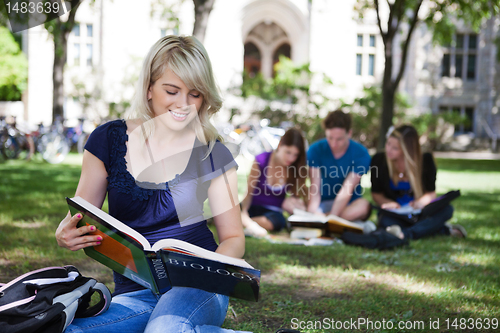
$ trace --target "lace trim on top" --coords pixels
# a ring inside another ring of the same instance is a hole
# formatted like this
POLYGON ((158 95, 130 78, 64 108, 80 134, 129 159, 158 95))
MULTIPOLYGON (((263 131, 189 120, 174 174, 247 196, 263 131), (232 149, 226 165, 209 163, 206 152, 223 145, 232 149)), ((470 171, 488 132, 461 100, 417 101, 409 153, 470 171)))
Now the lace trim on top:
MULTIPOLYGON (((115 188, 121 193, 130 194, 134 200, 147 200, 153 193, 153 189, 150 189, 137 186, 135 178, 131 175, 127 169, 125 157, 127 150, 127 146, 128 136, 126 132, 127 129, 125 120, 122 120, 110 126, 110 130, 109 137, 112 141, 109 172, 108 178, 108 188, 115 188)), ((163 189, 167 189, 165 185, 163 189)))

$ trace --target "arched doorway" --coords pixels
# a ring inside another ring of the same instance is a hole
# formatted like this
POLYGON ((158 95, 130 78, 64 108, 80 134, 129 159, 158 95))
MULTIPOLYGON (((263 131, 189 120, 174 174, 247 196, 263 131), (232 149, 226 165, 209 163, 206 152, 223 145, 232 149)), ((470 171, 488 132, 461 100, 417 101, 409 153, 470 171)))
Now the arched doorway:
POLYGON ((251 42, 247 42, 244 46, 244 67, 245 71, 248 75, 251 78, 255 77, 256 74, 261 71, 261 52, 255 44, 251 42))
POLYGON ((277 23, 267 21, 269 22, 262 22, 255 26, 249 33, 245 41, 245 68, 249 74, 250 72, 246 66, 247 60, 247 50, 255 52, 255 50, 259 51, 259 70, 265 78, 269 78, 273 76, 274 71, 273 66, 275 64, 274 57, 277 56, 277 60, 279 60, 279 54, 283 54, 290 57, 291 51, 290 42, 286 33, 277 23))
POLYGON ((286 55, 296 64, 302 64, 309 61, 309 14, 305 7, 297 7, 295 1, 285 0, 252 0, 243 8, 242 25, 242 35, 243 45, 251 41, 261 52, 261 72, 265 78, 269 78, 273 76, 273 71, 274 57, 277 50, 286 55), (284 44, 288 46, 289 50, 280 49, 284 44))
POLYGON ((273 78, 275 75, 275 69, 274 65, 279 62, 280 58, 280 56, 284 56, 290 59, 291 57, 291 49, 290 44, 286 43, 282 43, 274 52, 273 57, 273 78))

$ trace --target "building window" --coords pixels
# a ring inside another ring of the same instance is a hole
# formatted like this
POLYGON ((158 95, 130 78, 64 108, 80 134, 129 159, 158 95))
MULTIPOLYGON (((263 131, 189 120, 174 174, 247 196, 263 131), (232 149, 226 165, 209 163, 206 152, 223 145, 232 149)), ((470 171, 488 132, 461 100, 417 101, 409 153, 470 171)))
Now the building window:
POLYGON ((462 116, 463 122, 460 124, 455 125, 455 133, 458 134, 469 133, 474 131, 474 125, 475 111, 474 107, 468 106, 440 106, 439 111, 440 113, 447 112, 451 112, 456 114, 462 116))
POLYGON ((374 76, 374 71, 375 59, 375 55, 373 54, 369 54, 369 56, 368 61, 369 59, 368 66, 368 75, 373 76, 374 76))
POLYGON ((160 29, 160 35, 161 37, 165 37, 166 35, 166 29, 160 29))
POLYGON ((76 65, 76 66, 80 65, 80 45, 79 43, 75 43, 74 46, 74 65, 76 65))
POLYGON ((362 54, 357 54, 356 57, 356 75, 362 75, 362 54))
POLYGON ((87 24, 87 37, 93 37, 93 25, 91 24, 87 24))
POLYGON ((75 23, 75 24, 72 31, 74 36, 79 37, 80 35, 80 25, 79 23, 75 23))
POLYGON ((477 34, 455 34, 453 43, 445 48, 442 61, 442 77, 452 77, 459 78, 465 81, 476 81, 477 65, 477 34))
POLYGON ((357 37, 357 45, 358 47, 362 47, 363 45, 363 36, 362 34, 358 34, 357 37))
POLYGON ((371 47, 375 47, 375 35, 370 35, 369 38, 369 46, 371 47))
POLYGON ((87 66, 92 66, 93 62, 93 44, 87 44, 87 55, 86 62, 87 66))

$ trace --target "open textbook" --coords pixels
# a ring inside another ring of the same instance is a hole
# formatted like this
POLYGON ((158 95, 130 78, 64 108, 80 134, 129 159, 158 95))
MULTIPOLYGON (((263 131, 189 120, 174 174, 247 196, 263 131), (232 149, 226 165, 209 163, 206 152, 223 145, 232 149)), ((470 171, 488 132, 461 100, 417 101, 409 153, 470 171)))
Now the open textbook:
POLYGON ((92 258, 141 285, 157 293, 163 293, 169 290, 173 286, 192 287, 233 297, 254 301, 258 300, 260 281, 260 271, 255 269, 244 260, 234 258, 210 251, 183 241, 174 239, 162 239, 151 246, 144 236, 80 197, 66 198, 72 215, 81 212, 84 216, 77 226, 92 225, 96 226, 97 230, 91 233, 104 237, 100 245, 83 249, 85 253, 92 258))
POLYGON ((320 228, 326 230, 327 232, 340 234, 346 231, 350 231, 358 233, 363 233, 363 225, 358 223, 349 221, 338 216, 333 215, 329 215, 325 216, 315 214, 302 210, 298 209, 294 209, 293 214, 288 219, 288 220, 292 226, 301 227, 316 228, 320 228))
POLYGON ((429 216, 431 216, 446 206, 450 204, 450 202, 460 196, 460 190, 453 190, 455 191, 450 191, 445 194, 438 197, 433 200, 428 204, 421 209, 417 209, 412 207, 408 205, 403 206, 399 208, 391 209, 384 209, 380 207, 376 206, 374 207, 377 209, 383 214, 397 218, 407 222, 411 224, 415 223, 429 216))

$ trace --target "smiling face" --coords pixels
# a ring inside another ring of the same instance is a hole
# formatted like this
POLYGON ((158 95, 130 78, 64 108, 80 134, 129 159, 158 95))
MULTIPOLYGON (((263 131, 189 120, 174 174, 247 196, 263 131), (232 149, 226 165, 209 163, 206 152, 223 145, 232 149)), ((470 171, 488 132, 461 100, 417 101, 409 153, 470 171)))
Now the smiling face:
POLYGON ((343 128, 339 128, 329 128, 325 130, 325 135, 330 148, 334 155, 340 155, 346 152, 349 144, 349 140, 351 136, 351 131, 347 131, 343 128))
POLYGON ((148 91, 148 98, 150 105, 155 117, 160 117, 163 124, 173 130, 183 130, 196 116, 203 103, 204 99, 200 92, 193 89, 189 89, 179 77, 173 72, 167 68, 161 77, 151 85, 148 91))
POLYGON ((388 159, 393 161, 404 158, 403 152, 400 144, 398 139, 390 135, 386 142, 385 147, 385 151, 388 159))
POLYGON ((297 159, 300 153, 298 148, 294 146, 292 146, 280 145, 276 151, 276 155, 282 165, 287 166, 289 166, 293 164, 297 159))

